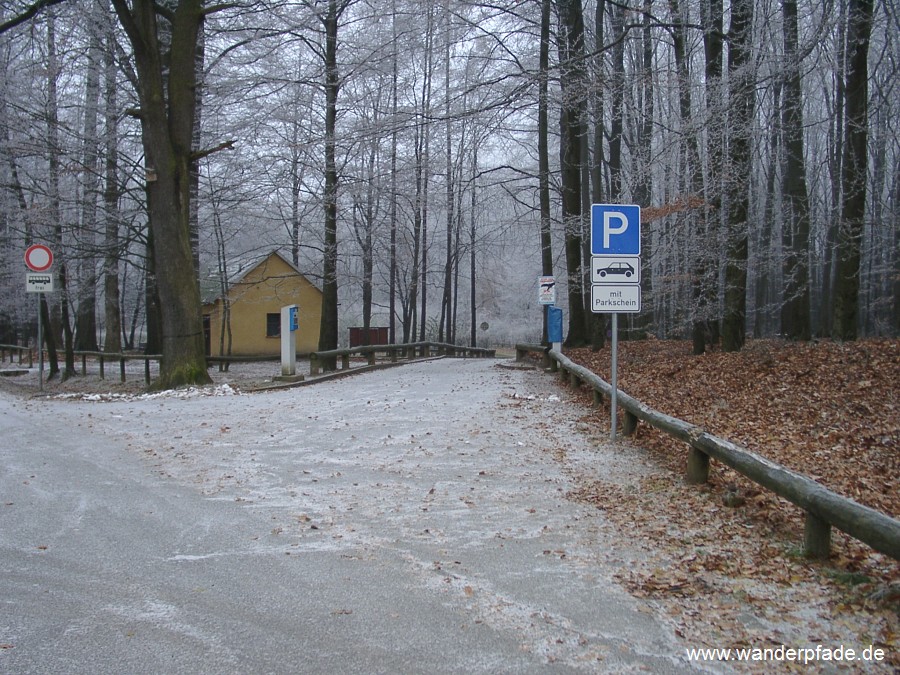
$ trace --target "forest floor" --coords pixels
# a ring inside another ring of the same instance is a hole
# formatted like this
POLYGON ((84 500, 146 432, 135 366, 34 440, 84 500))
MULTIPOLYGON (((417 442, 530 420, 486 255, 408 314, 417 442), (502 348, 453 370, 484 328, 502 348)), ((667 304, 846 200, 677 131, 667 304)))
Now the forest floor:
MULTIPOLYGON (((779 645, 777 623, 798 615, 786 606, 827 604, 838 624, 846 613, 870 617, 866 635, 848 635, 844 646, 874 646, 884 649, 889 663, 900 669, 900 564, 837 531, 833 531, 833 554, 826 562, 811 562, 802 555, 803 511, 713 460, 709 484, 696 488, 683 482, 688 447, 641 423, 632 444, 649 449, 657 462, 671 470, 646 480, 641 490, 628 492, 605 482, 584 483, 570 496, 592 504, 636 538, 651 542, 648 564, 622 574, 620 579, 633 593, 660 601, 677 621, 681 634, 694 644, 739 646, 779 645), (751 625, 727 610, 730 603, 766 604, 770 625, 751 625), (782 597, 755 597, 754 582, 777 580, 786 589, 782 597), (798 590, 820 588, 808 598, 797 597, 798 590)), ((752 341, 739 353, 712 352, 694 357, 690 342, 649 340, 619 343, 618 388, 655 409, 694 424, 816 480, 836 492, 896 518, 900 517, 900 340, 861 340, 856 343, 752 341)), ((568 357, 610 381, 609 347, 596 353, 587 349, 567 350, 568 357)), ((592 409, 584 421, 608 434, 609 408, 592 409)), ((591 408, 591 393, 583 388, 576 394, 591 408)))

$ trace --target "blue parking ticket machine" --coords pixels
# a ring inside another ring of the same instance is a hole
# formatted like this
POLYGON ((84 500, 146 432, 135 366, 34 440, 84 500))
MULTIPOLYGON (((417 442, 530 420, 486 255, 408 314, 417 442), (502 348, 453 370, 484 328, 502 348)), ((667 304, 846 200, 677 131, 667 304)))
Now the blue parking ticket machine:
POLYGON ((281 351, 282 373, 282 377, 290 377, 296 375, 296 331, 298 326, 297 312, 298 308, 297 304, 281 307, 281 351))
POLYGON ((548 312, 547 328, 548 332, 548 340, 555 349, 559 350, 563 339, 563 309, 553 306, 548 306, 547 310, 548 312))

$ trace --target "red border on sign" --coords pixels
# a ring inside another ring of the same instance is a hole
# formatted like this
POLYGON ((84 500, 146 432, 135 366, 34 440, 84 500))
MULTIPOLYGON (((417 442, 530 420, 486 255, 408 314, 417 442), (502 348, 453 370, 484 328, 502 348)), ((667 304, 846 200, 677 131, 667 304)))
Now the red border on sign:
POLYGON ((25 262, 29 269, 35 272, 43 272, 49 269, 53 264, 53 255, 50 249, 46 246, 42 244, 36 244, 29 247, 26 251, 24 257, 25 262), (35 252, 43 252, 47 258, 46 264, 42 265, 38 265, 33 263, 30 258, 35 252))

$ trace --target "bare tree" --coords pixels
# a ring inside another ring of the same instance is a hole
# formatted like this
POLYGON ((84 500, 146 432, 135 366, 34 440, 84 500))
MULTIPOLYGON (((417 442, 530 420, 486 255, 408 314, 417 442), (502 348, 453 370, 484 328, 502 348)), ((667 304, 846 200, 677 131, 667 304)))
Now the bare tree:
MULTIPOLYGON (((323 25, 325 42, 324 51, 325 81, 324 85, 326 102, 325 125, 324 207, 325 211, 323 274, 323 298, 319 342, 319 350, 335 349, 338 344, 338 290, 337 267, 338 252, 337 233, 337 209, 338 177, 335 154, 337 111, 337 104, 341 81, 337 60, 339 23, 342 15, 350 4, 350 0, 328 0, 326 11, 318 16, 323 25)), ((333 359, 324 366, 334 369, 333 359)))
MULTIPOLYGON (((553 276, 552 235, 552 221, 550 187, 549 132, 548 112, 549 104, 549 63, 551 28, 551 0, 541 0, 541 11, 538 106, 538 157, 541 262, 542 276, 553 276)), ((543 320, 542 341, 547 342, 547 323, 548 311, 545 307, 543 320)), ((474 318, 472 324, 472 345, 476 344, 474 318)), ((474 251, 473 253, 473 277, 474 275, 474 251)))
POLYGON ((783 177, 786 214, 783 227, 784 256, 784 301, 782 311, 782 332, 792 339, 809 340, 811 336, 809 261, 810 219, 803 134, 803 98, 801 76, 801 57, 798 46, 797 0, 782 0, 785 70, 783 92, 783 127, 785 152, 783 177))
POLYGON ((92 0, 88 17, 89 42, 88 46, 82 145, 81 218, 77 233, 79 241, 78 281, 75 326, 75 348, 79 350, 98 351, 96 313, 97 275, 96 246, 94 241, 100 179, 98 163, 99 149, 98 121, 100 97, 100 79, 102 67, 100 5, 92 0))
POLYGON ((736 0, 732 3, 728 53, 729 91, 727 214, 725 277, 725 304, 722 331, 724 351, 738 351, 744 346, 745 334, 748 248, 749 180, 751 164, 750 133, 754 111, 754 76, 751 58, 753 7, 753 0, 736 0))
POLYGON ((858 325, 861 243, 865 215, 868 151, 868 53, 872 24, 874 0, 850 0, 848 18, 847 42, 849 51, 846 84, 846 114, 845 151, 842 167, 842 192, 841 219, 838 233, 833 333, 839 339, 852 340, 857 337, 858 325))
POLYGON ((131 44, 138 80, 139 112, 147 161, 147 194, 156 284, 160 301, 162 357, 158 387, 210 381, 206 368, 200 297, 190 239, 190 191, 192 162, 197 159, 192 147, 196 101, 196 62, 199 31, 204 15, 202 0, 180 0, 175 6, 161 6, 149 0, 112 0, 114 8, 131 44), (160 37, 160 20, 171 28, 171 44, 166 52, 160 37))
POLYGON ((585 109, 587 82, 585 64, 583 11, 581 0, 558 0, 560 27, 559 41, 562 100, 560 116, 560 152, 562 207, 562 216, 565 228, 565 245, 568 287, 568 330, 565 342, 567 346, 579 346, 586 343, 586 319, 584 303, 582 264, 582 234, 583 223, 582 184, 583 140, 586 136, 585 109))
POLYGON ((105 25, 104 74, 104 109, 105 127, 104 131, 105 145, 104 174, 105 183, 103 192, 104 246, 103 272, 104 286, 104 351, 117 354, 122 348, 122 317, 120 311, 120 284, 119 280, 120 244, 119 229, 120 223, 119 206, 120 194, 119 175, 117 71, 114 54, 115 39, 112 21, 106 20, 105 25))

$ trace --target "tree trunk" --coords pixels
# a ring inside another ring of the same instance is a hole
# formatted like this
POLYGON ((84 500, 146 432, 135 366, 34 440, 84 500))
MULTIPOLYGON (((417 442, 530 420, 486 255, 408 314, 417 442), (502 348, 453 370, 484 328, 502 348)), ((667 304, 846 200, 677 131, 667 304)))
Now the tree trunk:
POLYGON ((476 327, 477 317, 476 294, 476 219, 478 156, 478 145, 474 142, 472 157, 472 178, 469 238, 470 256, 470 346, 474 348, 477 344, 476 327))
POLYGON ((568 332, 565 342, 567 346, 580 346, 586 343, 584 296, 582 274, 582 202, 581 198, 582 138, 584 134, 584 107, 587 92, 584 62, 584 32, 581 0, 558 0, 561 32, 559 42, 561 69, 560 80, 563 98, 560 121, 561 138, 560 143, 562 214, 565 231, 565 251, 567 270, 568 304, 569 313, 568 332))
POLYGON ((419 291, 421 299, 421 311, 419 317, 419 342, 426 339, 427 318, 428 246, 428 233, 429 193, 428 189, 430 180, 430 141, 431 131, 430 90, 429 92, 427 111, 424 129, 423 166, 420 227, 421 237, 421 260, 420 264, 421 276, 419 291))
MULTIPOLYGON (((337 348, 339 336, 338 327, 337 232, 337 201, 338 179, 335 154, 337 109, 337 102, 340 84, 337 63, 337 42, 339 17, 343 10, 336 0, 328 0, 327 12, 322 19, 325 30, 325 89, 326 99, 325 122, 325 173, 324 216, 325 220, 323 274, 323 299, 318 350, 332 350, 337 348)), ((333 370, 337 365, 333 356, 323 363, 324 369, 333 370)))
MULTIPOLYGON (((300 266, 301 220, 301 192, 303 185, 303 168, 301 142, 302 135, 300 110, 301 102, 300 92, 301 86, 298 82, 293 84, 293 93, 292 100, 293 108, 290 123, 290 171, 291 193, 290 239, 291 249, 291 260, 295 267, 300 266)), ((303 60, 298 57, 297 62, 297 79, 299 80, 301 76, 303 60)))
POLYGON ((854 340, 857 336, 860 260, 861 241, 864 224, 866 200, 868 119, 868 52, 872 23, 874 0, 850 0, 849 6, 847 40, 849 51, 845 107, 846 113, 845 151, 842 170, 842 196, 841 219, 838 233, 833 327, 833 336, 842 340, 854 340))
MULTIPOLYGON (((154 232, 148 228, 145 254, 146 258, 143 279, 146 326, 146 338, 144 350, 146 354, 161 354, 163 347, 163 325, 161 304, 156 276, 155 254, 155 248, 153 244, 154 232)), ((134 345, 134 334, 128 342, 134 345)), ((132 334, 134 330, 135 317, 132 321, 132 334)), ((138 312, 139 303, 136 303, 135 312, 138 312)))
MULTIPOLYGON (((49 369, 47 375, 48 380, 54 377, 60 373, 55 333, 51 328, 52 324, 49 305, 45 293, 39 293, 39 310, 43 327, 44 346, 46 347, 48 355, 48 365, 49 369)), ((38 349, 42 349, 42 345, 38 345, 38 349)))
POLYGON ((891 324, 895 336, 900 336, 900 171, 895 171, 894 180, 891 192, 891 217, 893 228, 893 238, 892 251, 893 257, 891 290, 892 306, 892 319, 891 324))
POLYGON ((374 266, 374 252, 373 236, 375 225, 375 165, 377 153, 377 144, 373 144, 369 159, 364 219, 364 232, 362 246, 363 280, 363 306, 364 344, 368 344, 373 304, 374 266))
MULTIPOLYGON (((845 88, 847 62, 849 50, 846 40, 847 20, 847 3, 840 3, 835 42, 840 45, 833 74, 834 88, 832 94, 833 110, 829 123, 828 146, 827 151, 830 195, 829 211, 831 215, 828 219, 823 250, 823 264, 818 332, 821 337, 830 337, 832 333, 838 232, 840 221, 840 215, 842 168, 844 158, 845 106, 846 97, 845 88)), ((829 95, 829 91, 823 91, 823 100, 829 95)))
POLYGON ((82 245, 79 252, 78 295, 75 323, 75 350, 98 351, 96 313, 97 267, 94 236, 99 188, 98 152, 99 144, 97 120, 100 96, 100 74, 102 66, 99 12, 99 5, 92 1, 91 8, 90 34, 87 56, 87 70, 85 78, 85 102, 83 126, 82 189, 81 199, 82 203, 79 235, 82 245))
MULTIPOLYGON (((670 11, 673 22, 672 35, 674 56, 678 81, 679 117, 681 136, 684 140, 684 158, 686 183, 684 187, 689 199, 700 193, 703 183, 703 178, 697 134, 694 130, 693 123, 694 114, 692 101, 689 62, 686 51, 686 42, 684 24, 686 20, 686 11, 677 0, 670 0, 670 11)), ((707 339, 707 319, 705 310, 705 299, 704 286, 707 281, 706 256, 704 246, 708 244, 698 235, 698 240, 686 254, 693 259, 692 267, 691 284, 693 295, 692 320, 693 354, 701 354, 705 351, 707 339)), ((688 209, 685 224, 696 234, 702 233, 702 220, 693 209, 688 209)))
MULTIPOLYGON (((550 170, 549 163, 548 82, 551 17, 551 0, 541 0, 541 24, 539 66, 538 132, 539 194, 541 259, 543 276, 553 276, 553 267, 551 225, 550 170)), ((547 343, 547 311, 544 307, 543 316, 542 343, 547 343)), ((473 337, 472 346, 474 346, 474 316, 473 319, 473 337)), ((474 246, 474 238, 470 245, 474 246)))
POLYGON ((397 184, 398 136, 397 126, 398 100, 398 41, 396 0, 392 0, 392 24, 391 101, 391 146, 390 211, 389 292, 389 340, 390 344, 396 344, 396 325, 397 263, 397 250, 398 210, 397 199, 398 195, 397 184))
MULTIPOLYGON (((654 111, 653 62, 654 46, 651 28, 652 12, 652 0, 643 0, 642 53, 641 57, 640 94, 641 98, 639 116, 637 123, 637 152, 639 163, 634 191, 634 202, 643 207, 650 207, 653 189, 652 152, 654 111)), ((630 314, 628 319, 632 319, 632 329, 626 333, 626 337, 645 337, 654 323, 653 308, 653 274, 651 261, 653 257, 653 224, 647 223, 641 227, 641 253, 642 261, 641 278, 642 310, 638 315, 630 314)))
POLYGON ((738 351, 743 347, 745 335, 748 247, 748 224, 750 177, 751 173, 750 132, 753 117, 754 97, 752 66, 750 58, 752 34, 753 0, 736 0, 732 3, 728 67, 729 71, 729 101, 728 206, 725 279, 725 301, 723 321, 723 350, 738 351))
MULTIPOLYGON (((375 226, 376 196, 376 177, 377 141, 373 141, 369 149, 369 154, 366 161, 366 174, 365 181, 366 189, 364 201, 360 204, 358 197, 354 195, 353 216, 353 230, 356 241, 360 248, 360 256, 362 263, 362 304, 363 324, 362 345, 370 345, 369 329, 371 325, 371 321, 373 301, 374 252, 373 237, 375 226)), ((377 111, 372 123, 377 124, 377 111)))
MULTIPOLYGON (((65 365, 62 375, 63 381, 75 375, 73 334, 69 314, 67 266, 67 256, 64 250, 62 213, 60 201, 60 167, 61 151, 58 137, 59 131, 57 82, 60 70, 55 43, 55 20, 52 11, 48 16, 47 29, 48 51, 47 82, 48 86, 47 99, 47 107, 49 203, 49 217, 54 233, 54 246, 58 262, 57 278, 59 286, 58 294, 62 329, 64 337, 65 365)), ((51 363, 51 377, 54 371, 51 363)), ((52 323, 46 324, 49 330, 52 323)))
POLYGON ((189 223, 191 150, 194 126, 196 74, 195 64, 198 36, 202 15, 202 0, 180 0, 172 13, 171 46, 167 59, 162 52, 158 29, 156 4, 150 0, 133 0, 130 8, 125 0, 111 0, 132 46, 138 78, 138 93, 143 140, 147 164, 148 204, 154 251, 155 277, 159 295, 162 341, 162 357, 157 388, 171 387, 186 384, 211 382, 206 366, 199 286, 194 270, 189 223))
POLYGON ((444 275, 438 338, 439 342, 450 342, 450 321, 452 313, 452 299, 453 231, 455 224, 455 192, 452 149, 451 94, 451 70, 450 66, 451 52, 451 18, 449 0, 445 0, 445 38, 444 51, 445 101, 444 110, 445 118, 446 164, 446 230, 444 275))
POLYGON ((694 355, 704 354, 707 344, 716 344, 718 337, 718 277, 716 263, 718 259, 722 200, 722 168, 725 150, 723 134, 725 107, 722 78, 723 34, 723 0, 701 0, 701 13, 703 30, 705 65, 708 175, 704 192, 704 213, 697 236, 693 294, 695 305, 692 326, 693 350, 694 355))
MULTIPOLYGON (((594 144, 591 165, 591 190, 593 203, 604 203, 603 165, 604 161, 604 135, 605 131, 603 90, 605 86, 605 72, 604 29, 606 0, 597 0, 594 19, 595 23, 595 77, 593 89, 593 128, 594 144)), ((606 314, 590 312, 590 341, 592 351, 598 351, 604 347, 606 338, 606 314)))
POLYGON ((779 198, 776 178, 779 173, 779 163, 782 162, 782 106, 781 83, 776 80, 773 84, 773 95, 772 114, 770 119, 769 156, 765 162, 766 188, 765 193, 766 203, 763 215, 762 229, 757 238, 758 259, 756 273, 754 312, 754 336, 759 338, 777 331, 772 321, 772 305, 776 303, 772 277, 776 276, 772 258, 780 261, 780 249, 773 236, 773 225, 780 211, 776 202, 779 198))
POLYGON ((611 7, 613 38, 615 42, 612 48, 612 71, 610 79, 611 97, 611 121, 609 143, 610 203, 617 203, 622 197, 622 148, 624 120, 624 98, 625 82, 624 43, 625 19, 623 6, 614 3, 611 7))
POLYGON ((809 261, 810 216, 804 152, 801 73, 798 47, 797 0, 783 0, 785 75, 783 93, 783 108, 784 160, 783 183, 785 217, 783 221, 784 263, 783 267, 784 301, 781 314, 782 333, 793 340, 809 340, 811 336, 809 261))
MULTIPOLYGON (((218 355, 222 356, 231 354, 232 346, 231 305, 229 294, 229 272, 224 229, 222 225, 219 204, 214 196, 210 203, 213 209, 213 222, 216 247, 219 287, 219 295, 222 306, 221 324, 219 328, 218 355)), ((228 362, 220 363, 219 368, 220 372, 228 370, 228 362)), ((213 327, 209 325, 210 333, 213 327)), ((210 344, 210 353, 213 348, 210 344)))
POLYGON ((105 182, 103 199, 104 205, 104 263, 103 267, 104 289, 104 319, 105 326, 104 351, 111 353, 120 353, 122 349, 122 316, 120 312, 119 253, 119 200, 120 192, 118 174, 118 115, 116 69, 114 49, 114 29, 111 22, 106 28, 106 47, 104 51, 105 85, 105 139, 106 151, 104 172, 105 182))
MULTIPOLYGON (((197 42, 194 60, 195 77, 196 83, 194 90, 194 117, 192 127, 192 137, 191 148, 192 152, 200 151, 202 144, 202 127, 201 122, 203 110, 204 90, 203 84, 205 51, 204 20, 202 16, 197 31, 197 42)), ((199 205, 200 165, 198 157, 192 157, 190 165, 189 212, 189 227, 194 272, 199 284, 200 268, 200 228, 199 205)))

